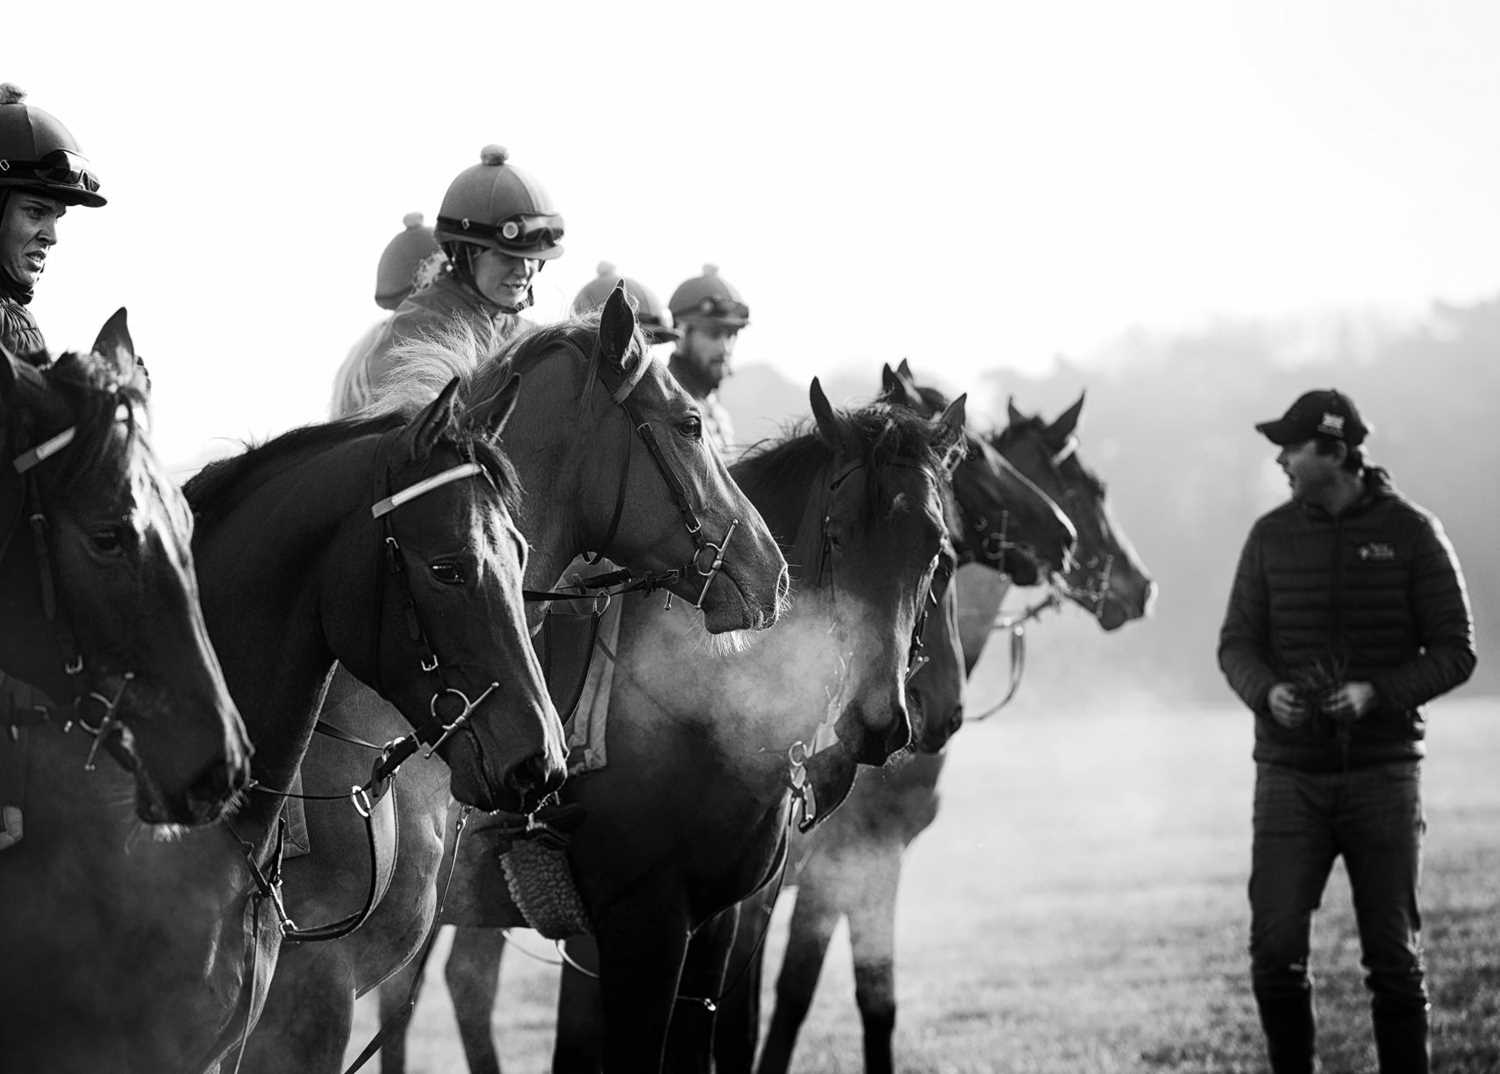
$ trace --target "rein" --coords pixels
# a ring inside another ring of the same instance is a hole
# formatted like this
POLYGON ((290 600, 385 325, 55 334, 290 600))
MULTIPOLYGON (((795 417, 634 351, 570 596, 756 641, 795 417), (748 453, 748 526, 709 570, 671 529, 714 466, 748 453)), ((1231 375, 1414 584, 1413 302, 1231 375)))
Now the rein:
POLYGON ((992 632, 1006 631, 1010 633, 1010 654, 1011 670, 1008 690, 1001 699, 976 716, 965 717, 964 723, 976 723, 986 720, 1008 705, 1017 693, 1024 672, 1026 653, 1025 636, 1027 623, 1038 618, 1044 611, 1061 607, 1061 597, 1057 589, 1051 589, 1045 598, 1028 607, 1018 615, 998 619, 991 627, 992 632))

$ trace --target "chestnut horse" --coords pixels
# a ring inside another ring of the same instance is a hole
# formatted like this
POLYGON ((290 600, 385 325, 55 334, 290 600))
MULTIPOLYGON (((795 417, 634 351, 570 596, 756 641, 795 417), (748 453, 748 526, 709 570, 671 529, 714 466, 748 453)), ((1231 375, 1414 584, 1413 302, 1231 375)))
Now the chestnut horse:
MULTIPOLYGON (((483 808, 528 809, 560 783, 563 773, 562 731, 529 643, 521 594, 524 545, 510 518, 517 491, 510 466, 490 442, 514 405, 515 385, 457 425, 453 386, 410 423, 396 417, 300 429, 200 473, 184 490, 198 515, 195 542, 205 620, 255 747, 254 786, 236 815, 167 843, 132 844, 130 823, 111 798, 119 788, 101 780, 38 819, 44 838, 21 842, 0 869, 5 944, 0 1049, 8 1069, 63 1071, 204 1071, 235 1045, 258 1014, 284 935, 294 927, 281 911, 282 802, 312 731, 319 696, 336 659, 391 698, 453 769, 454 794, 483 808), (28 876, 58 878, 54 895, 44 906, 25 882, 28 876)), ((389 782, 370 776, 350 797, 376 824, 389 824, 389 782)))
POLYGON ((20 806, 39 795, 69 794, 101 747, 134 775, 136 814, 150 824, 193 825, 213 821, 249 778, 248 742, 205 629, 194 577, 189 510, 149 446, 148 382, 135 357, 122 309, 106 322, 89 355, 69 354, 37 371, 0 349, 0 664, 0 683, 12 675, 39 690, 8 683, 0 689, 0 800, 13 826, 25 815, 20 806), (70 757, 68 780, 52 784, 27 775, 39 752, 70 757))
MULTIPOLYGON (((845 807, 800 848, 794 909, 771 1022, 757 1072, 767 1074, 788 1070, 797 1034, 809 1008, 827 949, 839 920, 847 917, 854 964, 856 1001, 861 1016, 866 1070, 872 1074, 894 1069, 892 1041, 896 1016, 894 924, 903 850, 936 818, 938 807, 937 785, 946 757, 932 752, 861 782, 845 807)), ((1011 409, 1009 425, 990 442, 1063 508, 1080 534, 1074 565, 1058 580, 1065 593, 1110 630, 1146 614, 1155 588, 1126 537, 1113 520, 1106 503, 1104 485, 1078 457, 1076 429, 1083 398, 1051 424, 1011 409)), ((760 980, 758 968, 746 976, 746 989, 727 1005, 737 1013, 732 1031, 720 1035, 717 1052, 719 1074, 750 1071, 755 1048, 760 980)), ((1007 587, 978 584, 966 593, 961 575, 959 596, 967 617, 983 624, 982 631, 965 632, 965 668, 973 670, 1007 587)), ((916 386, 905 362, 894 375, 887 369, 883 394, 924 413, 946 403, 937 390, 916 386)))
MULTIPOLYGON (((482 342, 459 334, 404 346, 393 356, 404 372, 396 397, 372 401, 373 407, 405 405, 443 374, 466 370, 464 396, 482 400, 514 369, 523 373, 520 401, 504 435, 526 493, 517 521, 531 548, 526 577, 531 590, 551 591, 565 565, 583 552, 600 552, 700 607, 708 630, 760 628, 773 623, 785 585, 785 560, 754 505, 745 498, 705 439, 695 402, 647 352, 624 293, 617 288, 600 313, 522 335, 488 359, 482 342)), ((368 921, 347 937, 286 951, 244 1065, 245 1071, 338 1071, 348 1041, 355 997, 376 986, 410 959, 430 931, 437 906, 436 884, 449 798, 447 771, 415 760, 403 770, 396 818, 400 836, 392 881, 368 921)), ((298 915, 330 916, 362 898, 361 830, 345 812, 309 809, 311 855, 288 863, 287 872, 306 896, 298 915)), ((367 691, 339 691, 337 684, 324 713, 327 720, 380 742, 399 717, 367 691)), ((307 785, 346 786, 369 761, 358 748, 332 739, 317 739, 303 765, 307 785)))

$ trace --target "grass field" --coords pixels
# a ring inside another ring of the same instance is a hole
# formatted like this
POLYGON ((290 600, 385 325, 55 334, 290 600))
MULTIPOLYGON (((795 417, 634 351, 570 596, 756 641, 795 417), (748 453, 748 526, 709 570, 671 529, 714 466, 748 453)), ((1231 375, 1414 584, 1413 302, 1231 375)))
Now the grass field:
MULTIPOLYGON (((1246 946, 1250 794, 1250 717, 1231 705, 1193 711, 1156 711, 1133 701, 1121 710, 1046 714, 1018 704, 989 723, 967 727, 954 741, 940 816, 907 855, 898 921, 898 1067, 913 1074, 1263 1071, 1260 1035, 1248 986, 1246 946)), ((1500 700, 1462 699, 1433 706, 1425 786, 1428 833, 1423 899, 1434 1017, 1434 1069, 1449 1074, 1500 1072, 1500 700)), ((1314 973, 1319 981, 1320 1051, 1329 1074, 1374 1071, 1366 999, 1346 881, 1337 868, 1315 925, 1314 973)), ((556 969, 510 951, 493 1022, 508 1073, 549 1070, 556 969)), ((793 1065, 800 1072, 862 1071, 847 940, 838 936, 793 1065)), ((412 1071, 449 1074, 465 1069, 439 973, 431 975, 411 1040, 412 1071)), ((783 899, 768 939, 767 1017, 789 909, 783 899)), ((356 1047, 374 1031, 373 1007, 364 1000, 356 1024, 356 1047)), ((539 955, 551 952, 533 933, 517 936, 539 955)))

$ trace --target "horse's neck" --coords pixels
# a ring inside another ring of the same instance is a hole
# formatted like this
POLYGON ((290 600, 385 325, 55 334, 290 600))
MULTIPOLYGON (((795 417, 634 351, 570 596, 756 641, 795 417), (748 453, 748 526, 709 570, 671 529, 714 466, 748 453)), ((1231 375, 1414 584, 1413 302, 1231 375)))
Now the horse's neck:
POLYGON ((234 698, 256 747, 256 779, 279 788, 289 781, 307 745, 324 681, 335 657, 325 637, 321 620, 319 575, 338 530, 370 502, 372 439, 363 438, 309 454, 253 487, 231 510, 199 527, 194 542, 205 619, 234 698))
POLYGON ((960 568, 953 582, 959 603, 958 616, 960 640, 963 649, 966 673, 971 672, 976 665, 991 634, 992 628, 1011 586, 1008 576, 978 564, 968 564, 960 568))
POLYGON ((600 455, 612 460, 613 452, 599 442, 598 429, 601 402, 611 406, 601 384, 594 387, 596 398, 585 409, 577 396, 581 380, 570 359, 555 358, 529 367, 522 379, 518 404, 503 433, 502 446, 516 471, 524 493, 515 524, 531 546, 525 573, 526 588, 543 590, 555 587, 569 563, 583 552, 596 550, 585 547, 585 528, 581 505, 581 477, 600 455))

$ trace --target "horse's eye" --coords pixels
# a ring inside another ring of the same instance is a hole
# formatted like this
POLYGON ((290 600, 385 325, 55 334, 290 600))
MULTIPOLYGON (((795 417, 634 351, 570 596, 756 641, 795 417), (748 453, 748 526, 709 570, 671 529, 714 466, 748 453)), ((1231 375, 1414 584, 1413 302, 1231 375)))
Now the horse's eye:
POLYGON ((682 435, 694 440, 702 440, 703 430, 701 418, 693 416, 684 420, 678 427, 682 435))
POLYGON ((123 551, 127 539, 125 526, 121 523, 98 528, 90 532, 89 540, 94 550, 102 554, 115 555, 123 551))
POLYGON ((450 561, 440 561, 431 565, 431 573, 438 581, 446 585, 455 586, 465 584, 465 575, 463 569, 457 564, 450 561))

